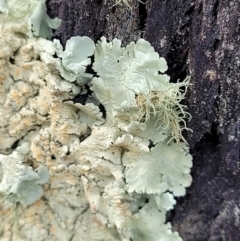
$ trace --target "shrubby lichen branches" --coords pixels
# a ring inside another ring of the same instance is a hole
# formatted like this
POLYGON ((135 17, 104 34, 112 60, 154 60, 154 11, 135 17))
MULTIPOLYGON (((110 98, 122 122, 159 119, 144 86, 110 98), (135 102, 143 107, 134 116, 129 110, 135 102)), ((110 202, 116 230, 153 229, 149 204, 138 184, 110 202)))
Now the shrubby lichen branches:
MULTIPOLYGON (((129 3, 133 1, 131 0, 115 0, 115 5, 125 5, 129 7, 130 7, 129 3)), ((135 0, 137 1, 143 4, 145 4, 140 0, 135 0)))
POLYGON ((171 129, 172 138, 178 142, 181 140, 186 141, 182 135, 183 129, 188 130, 186 124, 186 120, 190 118, 190 114, 186 110, 186 106, 182 105, 181 103, 186 93, 180 90, 183 88, 186 90, 189 83, 189 79, 186 80, 177 84, 170 84, 169 89, 163 91, 157 90, 153 90, 146 94, 140 94, 142 93, 136 95, 136 100, 138 108, 138 118, 139 122, 145 122, 152 118, 156 119, 155 125, 159 128, 156 128, 161 131, 165 129, 171 129))
POLYGON ((0 124, 0 190, 4 198, 0 205, 0 224, 6 217, 13 206, 18 213, 19 231, 15 232, 12 221, 3 227, 2 237, 11 240, 36 240, 109 241, 169 241, 180 241, 179 233, 171 231, 171 224, 166 222, 166 212, 172 209, 176 203, 175 197, 183 196, 191 182, 190 170, 192 162, 188 147, 182 140, 181 130, 186 128, 185 119, 188 115, 184 106, 180 103, 185 94, 180 88, 187 89, 188 80, 181 83, 171 83, 169 76, 163 73, 167 70, 167 62, 157 54, 149 43, 141 39, 122 48, 120 40, 115 39, 109 43, 104 37, 95 44, 90 38, 76 36, 67 41, 64 52, 59 40, 50 41, 38 36, 49 37, 58 20, 52 20, 46 17, 45 1, 26 0, 21 2, 19 13, 14 4, 15 0, 5 1, 1 0, 0 7, 2 20, 0 24, 1 33, 0 70, 0 113, 3 118, 0 124), (95 75, 85 72, 90 63, 92 54, 94 58, 93 68, 95 75), (86 93, 86 89, 91 89, 92 93, 83 101, 78 101, 86 93), (106 119, 102 110, 104 106, 106 119))

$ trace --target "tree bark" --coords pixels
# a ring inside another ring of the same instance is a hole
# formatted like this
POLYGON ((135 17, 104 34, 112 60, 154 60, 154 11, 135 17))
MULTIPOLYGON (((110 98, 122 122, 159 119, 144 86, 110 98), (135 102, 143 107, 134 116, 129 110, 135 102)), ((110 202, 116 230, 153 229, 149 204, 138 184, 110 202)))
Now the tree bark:
POLYGON ((179 232, 184 241, 229 241, 240 240, 240 178, 239 174, 240 168, 240 47, 240 2, 236 0, 144 0, 140 2, 133 0, 130 4, 132 8, 122 5, 114 6, 114 1, 88 0, 48 0, 48 8, 50 16, 58 17, 63 20, 60 27, 54 34, 54 38, 59 38, 64 45, 71 36, 88 36, 97 41, 103 35, 110 41, 114 38, 120 38, 124 45, 140 38, 148 40, 158 53, 167 60, 169 67, 168 73, 171 77, 172 82, 181 81, 187 76, 191 75, 191 82, 185 102, 193 119, 187 125, 194 132, 186 132, 185 136, 190 146, 194 164, 192 170, 193 182, 185 197, 179 199, 174 211, 168 214, 168 219, 173 225, 173 229, 179 232))

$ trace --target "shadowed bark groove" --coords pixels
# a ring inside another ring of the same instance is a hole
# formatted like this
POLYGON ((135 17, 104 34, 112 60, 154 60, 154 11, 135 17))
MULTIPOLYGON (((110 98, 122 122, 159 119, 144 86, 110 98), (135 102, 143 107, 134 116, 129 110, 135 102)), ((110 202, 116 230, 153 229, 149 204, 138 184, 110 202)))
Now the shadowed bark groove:
POLYGON ((87 35, 96 41, 103 35, 110 40, 116 37, 122 40, 124 44, 142 37, 149 41, 160 55, 166 58, 169 65, 168 74, 172 77, 172 81, 183 80, 186 76, 191 75, 191 85, 188 92, 186 102, 192 115, 192 119, 188 126, 194 131, 186 133, 186 138, 189 143, 194 159, 194 165, 192 169, 193 183, 185 197, 179 199, 174 211, 170 213, 168 218, 185 241, 240 241, 240 174, 240 81, 240 2, 236 0, 188 0, 184 1, 178 0, 149 0, 143 1, 146 5, 133 0, 130 8, 123 6, 113 6, 115 2, 108 0, 104 1, 98 0, 48 0, 48 6, 50 15, 60 17, 63 21, 61 27, 55 32, 54 37, 60 38, 63 44, 72 36, 79 35, 87 35))

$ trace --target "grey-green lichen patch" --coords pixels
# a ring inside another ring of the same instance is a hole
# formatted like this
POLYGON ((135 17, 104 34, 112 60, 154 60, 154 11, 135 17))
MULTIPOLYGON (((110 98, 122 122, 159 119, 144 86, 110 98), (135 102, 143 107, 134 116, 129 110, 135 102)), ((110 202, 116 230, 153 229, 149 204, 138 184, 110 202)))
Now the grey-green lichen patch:
POLYGON ((50 38, 52 33, 52 29, 55 29, 59 27, 61 22, 59 19, 52 19, 47 15, 47 11, 46 6, 44 0, 24 0, 20 1, 16 0, 0 0, 0 14, 2 18, 6 21, 17 22, 23 22, 22 29, 27 29, 27 33, 30 37, 35 36, 40 36, 44 38, 50 38))
POLYGON ((19 13, 23 23, 18 23, 15 18, 17 13, 12 1, 7 2, 1 1, 1 11, 9 16, 4 16, 1 25, 2 36, 0 42, 3 47, 0 51, 1 64, 0 113, 3 118, 0 124, 0 167, 0 190, 5 198, 0 204, 0 223, 15 210, 19 229, 13 229, 13 222, 5 223, 1 238, 12 240, 37 240, 108 241, 129 240, 158 241, 180 241, 179 233, 171 231, 171 224, 166 223, 166 212, 172 209, 176 203, 175 197, 184 196, 186 187, 191 184, 190 170, 192 163, 187 145, 181 141, 181 129, 187 127, 178 123, 188 117, 185 108, 180 103, 186 93, 179 91, 180 87, 187 87, 188 81, 175 84, 169 82, 170 77, 164 73, 167 69, 167 62, 157 54, 148 42, 141 39, 122 48, 120 40, 115 39, 110 43, 103 37, 96 45, 87 37, 74 37, 67 42, 65 50, 57 40, 51 41, 35 36, 29 35, 29 29, 26 24, 33 13, 25 7, 28 2, 39 7, 43 2, 23 1, 19 13), (91 63, 90 58, 94 53, 94 76, 86 72, 87 66, 91 63), (16 205, 20 205, 22 209, 15 209, 16 205), (91 96, 85 89, 91 89, 91 96))
POLYGON ((15 203, 19 202, 24 207, 29 205, 33 203, 37 200, 42 196, 43 191, 40 185, 45 183, 48 181, 49 177, 48 171, 46 167, 40 165, 35 171, 29 166, 23 164, 25 156, 16 151, 10 155, 6 156, 4 155, 0 155, 0 161, 3 175, 0 186, 0 192, 5 193, 6 197, 11 203, 15 203))
POLYGON ((86 68, 90 63, 92 61, 88 57, 93 55, 95 48, 94 42, 90 38, 85 36, 83 37, 76 36, 67 41, 64 52, 62 46, 58 40, 53 41, 56 53, 59 58, 54 58, 50 55, 42 55, 43 61, 58 70, 63 78, 71 82, 76 81, 81 85, 85 84, 91 80, 92 74, 86 73, 86 68))
POLYGON ((160 58, 151 45, 146 41, 140 38, 136 43, 132 42, 125 48, 121 46, 121 40, 114 39, 111 43, 107 43, 103 36, 97 44, 94 57, 95 59, 93 66, 94 69, 100 77, 94 78, 91 83, 92 89, 97 97, 106 109, 107 115, 107 121, 113 125, 120 125, 122 122, 121 118, 114 117, 127 114, 132 117, 126 123, 136 121, 140 123, 150 123, 149 121, 154 119, 156 133, 169 132, 172 137, 178 141, 183 138, 181 133, 182 129, 186 129, 185 119, 190 116, 186 111, 184 106, 180 103, 185 94, 179 89, 183 87, 187 88, 189 81, 188 79, 181 83, 174 84, 169 82, 170 77, 164 73, 167 69, 167 64, 164 58, 160 58))

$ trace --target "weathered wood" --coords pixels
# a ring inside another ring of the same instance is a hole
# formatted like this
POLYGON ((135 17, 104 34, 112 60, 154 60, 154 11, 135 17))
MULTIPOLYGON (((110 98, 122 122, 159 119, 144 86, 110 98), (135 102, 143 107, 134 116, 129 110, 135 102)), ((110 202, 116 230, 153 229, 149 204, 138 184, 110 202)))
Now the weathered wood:
POLYGON ((70 36, 81 35, 86 35, 97 41, 101 36, 105 36, 110 40, 116 37, 122 40, 124 44, 142 37, 149 41, 155 48, 161 56, 165 57, 169 65, 168 74, 172 77, 172 81, 183 80, 186 76, 191 75, 191 85, 187 93, 186 103, 192 116, 192 121, 187 125, 194 131, 186 133, 186 138, 190 145, 194 160, 194 166, 192 170, 193 182, 186 196, 180 199, 174 211, 169 214, 169 220, 185 241, 216 241, 225 240, 229 241, 240 240, 240 178, 239 174, 240 166, 240 66, 240 4, 239 0, 188 0, 184 1, 178 0, 147 0, 145 5, 134 0, 131 4, 131 9, 125 6, 114 6, 114 1, 86 0, 64 0, 60 1, 50 0, 48 4, 50 15, 60 17, 63 21, 61 27, 55 32, 54 37, 60 38, 63 44, 70 36))

